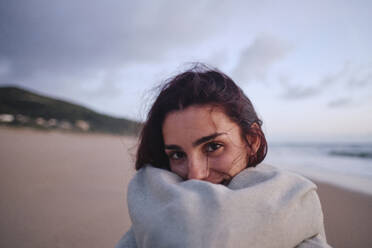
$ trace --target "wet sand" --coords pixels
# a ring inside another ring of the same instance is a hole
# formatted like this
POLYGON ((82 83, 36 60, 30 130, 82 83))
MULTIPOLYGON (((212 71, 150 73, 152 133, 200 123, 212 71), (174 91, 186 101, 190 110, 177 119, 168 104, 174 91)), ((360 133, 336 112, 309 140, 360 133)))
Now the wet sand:
POLYGON ((369 195, 345 189, 332 185, 321 182, 316 182, 318 189, 318 194, 321 201, 324 217, 327 240, 329 244, 336 248, 343 248, 352 247, 365 248, 372 247, 372 195, 369 195))
MULTIPOLYGON (((134 173, 133 160, 130 154, 134 154, 135 138, 105 135, 75 134, 16 129, 0 128, 0 173, 1 191, 0 212, 1 216, 0 229, 1 234, 0 247, 71 247, 113 247, 130 225, 126 204, 126 189, 128 181, 134 173)), ((372 196, 350 191, 324 183, 317 183, 325 217, 325 224, 328 241, 333 247, 372 247, 372 242, 369 234, 372 229, 372 196)))

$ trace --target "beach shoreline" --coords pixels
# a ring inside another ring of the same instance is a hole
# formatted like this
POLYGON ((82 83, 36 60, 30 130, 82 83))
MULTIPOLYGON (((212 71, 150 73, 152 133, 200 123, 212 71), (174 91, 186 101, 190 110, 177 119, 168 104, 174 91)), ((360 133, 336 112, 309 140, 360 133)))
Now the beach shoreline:
MULTIPOLYGON (((0 127, 0 152, 1 162, 0 173, 2 201, 0 203, 0 211, 3 218, 0 228, 3 236, 0 242, 0 247, 113 247, 120 238, 131 226, 126 205, 126 190, 128 182, 135 172, 133 165, 136 142, 136 138, 101 134, 83 134, 37 131, 30 129, 16 129, 0 127)), ((318 187, 318 193, 323 209, 327 240, 334 247, 372 247, 372 243, 369 233, 372 228, 372 195, 366 194, 320 181, 314 180, 318 187)))

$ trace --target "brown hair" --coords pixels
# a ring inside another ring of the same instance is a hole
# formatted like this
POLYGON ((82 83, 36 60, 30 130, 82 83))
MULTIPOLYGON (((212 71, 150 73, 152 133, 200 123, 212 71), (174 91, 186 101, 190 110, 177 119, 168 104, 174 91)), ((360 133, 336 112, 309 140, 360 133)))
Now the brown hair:
POLYGON ((135 166, 137 170, 148 164, 160 168, 170 170, 168 157, 166 155, 164 149, 164 142, 162 132, 162 126, 167 114, 173 111, 181 110, 193 105, 212 105, 221 107, 225 114, 234 122, 239 125, 243 139, 250 145, 246 137, 248 135, 256 135, 260 140, 260 147, 254 155, 248 157, 247 167, 253 167, 260 163, 265 158, 267 151, 267 142, 261 128, 262 122, 258 117, 251 102, 239 87, 235 84, 231 78, 216 69, 211 69, 202 64, 198 64, 192 68, 174 77, 169 80, 160 88, 160 92, 149 112, 146 120, 141 131, 135 166), (256 128, 251 125, 256 122, 256 128))

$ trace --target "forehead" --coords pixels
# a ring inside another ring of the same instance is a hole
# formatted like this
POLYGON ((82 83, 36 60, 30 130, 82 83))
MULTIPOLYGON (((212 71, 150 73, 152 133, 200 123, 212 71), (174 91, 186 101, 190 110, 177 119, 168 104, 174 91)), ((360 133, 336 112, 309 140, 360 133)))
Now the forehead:
POLYGON ((185 142, 189 143, 194 141, 199 138, 216 133, 224 133, 239 132, 239 128, 238 125, 231 121, 220 107, 206 105, 208 106, 191 106, 183 110, 175 111, 168 114, 164 122, 162 127, 164 142, 167 144, 179 144, 185 142))

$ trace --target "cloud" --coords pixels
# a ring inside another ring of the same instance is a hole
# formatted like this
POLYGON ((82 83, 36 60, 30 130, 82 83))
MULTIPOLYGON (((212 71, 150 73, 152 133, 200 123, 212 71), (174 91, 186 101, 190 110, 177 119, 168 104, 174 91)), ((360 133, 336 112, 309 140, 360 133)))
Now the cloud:
POLYGON ((355 73, 351 74, 347 80, 347 86, 350 88, 364 88, 370 86, 372 86, 372 65, 368 65, 370 66, 365 66, 355 69, 355 73))
POLYGON ((4 76, 10 73, 11 67, 9 61, 4 60, 6 59, 1 59, 0 57, 0 77, 4 76))
POLYGON ((326 91, 332 92, 331 97, 339 96, 339 98, 335 100, 331 100, 328 104, 329 107, 340 107, 348 105, 353 101, 355 94, 362 98, 363 92, 368 87, 372 86, 372 65, 357 65, 349 63, 345 63, 343 67, 337 72, 327 74, 317 81, 311 84, 305 84, 299 81, 293 83, 291 78, 287 75, 278 77, 282 90, 281 97, 290 100, 295 100, 318 96, 322 94, 326 91))
POLYGON ((110 78, 109 76, 105 75, 105 77, 100 80, 99 81, 97 86, 95 87, 87 87, 84 89, 85 93, 85 96, 89 99, 93 100, 93 99, 97 100, 98 99, 107 99, 120 97, 123 92, 122 88, 118 86, 117 80, 114 78, 110 78))
POLYGON ((310 84, 306 84, 302 81, 296 80, 294 84, 292 78, 288 75, 282 75, 278 78, 279 82, 282 87, 282 92, 281 97, 287 99, 292 100, 303 99, 317 96, 323 93, 325 91, 330 89, 328 88, 336 87, 336 88, 340 86, 340 84, 350 72, 352 66, 348 63, 345 63, 343 67, 338 71, 334 73, 330 73, 322 77, 321 79, 310 84))
POLYGON ((303 99, 315 96, 319 94, 320 93, 320 89, 315 87, 294 87, 292 86, 287 88, 284 94, 282 94, 282 97, 286 99, 303 99))
POLYGON ((212 1, 201 1, 191 4, 186 1, 174 1, 162 0, 154 2, 142 1, 118 1, 114 0, 100 1, 81 0, 77 1, 68 0, 62 1, 28 0, 21 3, 17 1, 0 1, 0 55, 13 66, 2 78, 14 81, 31 78, 42 74, 69 75, 69 77, 80 76, 84 77, 97 70, 121 68, 134 63, 156 63, 160 61, 169 59, 168 55, 175 51, 191 49, 193 45, 197 45, 209 39, 222 30, 227 28, 227 23, 223 17, 229 14, 233 9, 227 10, 224 3, 217 4, 212 1))
POLYGON ((317 95, 321 93, 322 88, 317 86, 307 86, 300 83, 293 83, 291 78, 287 75, 281 75, 279 78, 279 82, 282 90, 281 97, 282 98, 289 100, 296 100, 303 99, 316 96, 317 95))
POLYGON ((280 40, 275 37, 268 35, 260 35, 255 39, 253 43, 241 52, 240 58, 238 63, 233 73, 234 76, 238 78, 244 82, 257 81, 265 81, 268 73, 271 67, 277 62, 284 58, 291 50, 292 46, 283 41, 280 40))
MULTIPOLYGON (((0 84, 14 84, 38 90, 59 97, 87 102, 91 99, 104 98, 111 102, 113 96, 117 98, 129 93, 118 88, 131 87, 134 81, 140 89, 142 82, 139 75, 135 80, 128 80, 124 74, 110 79, 101 75, 117 74, 134 67, 141 68, 145 65, 162 70, 161 66, 171 60, 178 60, 181 54, 200 56, 200 51, 193 49, 202 43, 213 38, 223 30, 227 30, 228 23, 225 17, 234 11, 233 5, 226 3, 216 3, 210 0, 194 2, 163 0, 156 1, 78 0, 52 1, 38 0, 16 1, 0 1, 0 84)), ((147 70, 140 73, 152 75, 153 70, 147 70)))
POLYGON ((333 100, 328 103, 328 107, 335 108, 348 106, 352 103, 352 99, 350 98, 338 98, 340 99, 333 100))

